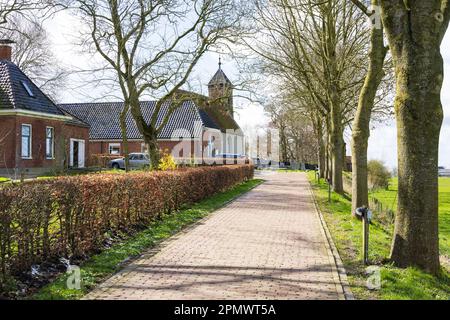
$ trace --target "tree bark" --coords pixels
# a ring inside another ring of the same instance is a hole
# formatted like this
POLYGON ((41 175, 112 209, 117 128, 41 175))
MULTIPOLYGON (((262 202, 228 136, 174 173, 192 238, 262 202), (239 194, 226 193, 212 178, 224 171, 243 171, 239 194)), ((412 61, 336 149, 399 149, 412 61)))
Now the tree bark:
POLYGON ((332 187, 335 192, 339 193, 343 193, 343 180, 342 176, 343 168, 343 130, 341 122, 341 115, 340 110, 334 110, 333 111, 334 107, 332 107, 332 115, 333 113, 331 124, 330 142, 331 164, 331 177, 332 187))
POLYGON ((125 103, 125 106, 120 115, 120 125, 121 129, 122 141, 123 152, 125 159, 125 171, 129 173, 129 152, 128 143, 127 132, 126 117, 129 107, 125 103))
POLYGON ((440 51, 440 44, 448 24, 448 7, 442 15, 441 0, 412 2, 409 9, 397 2, 381 1, 383 22, 389 41, 395 68, 397 93, 395 101, 395 110, 398 134, 398 173, 399 177, 398 196, 398 206, 396 215, 394 236, 391 251, 391 260, 399 267, 415 266, 435 275, 440 271, 439 258, 438 217, 438 158, 439 136, 443 118, 443 112, 440 97, 443 78, 443 61, 440 51))
POLYGON ((319 172, 319 178, 323 179, 324 177, 325 179, 325 166, 326 168, 325 161, 326 161, 325 156, 325 149, 323 133, 323 129, 321 125, 319 125, 317 133, 318 147, 318 152, 319 172))
POLYGON ((150 169, 153 170, 157 170, 159 165, 160 157, 160 151, 156 135, 152 135, 144 134, 144 140, 145 142, 148 146, 148 152, 150 160, 150 169))
POLYGON ((333 3, 329 2, 327 5, 326 13, 325 40, 325 49, 328 67, 326 76, 328 84, 328 98, 330 105, 330 115, 331 121, 329 128, 331 155, 331 181, 333 190, 338 193, 343 193, 343 181, 342 177, 343 165, 343 138, 342 115, 340 95, 338 70, 337 63, 337 45, 336 22, 333 13, 333 3))
MULTIPOLYGON (((364 85, 360 93, 359 101, 352 128, 352 142, 351 146, 352 150, 352 213, 354 213, 358 207, 364 206, 368 206, 368 185, 367 156, 368 142, 370 135, 370 120, 376 94, 384 74, 383 70, 384 60, 388 49, 384 46, 383 33, 383 29, 372 26, 371 30, 369 60, 369 66, 364 85)), ((371 0, 372 6, 378 6, 379 0, 371 0)))

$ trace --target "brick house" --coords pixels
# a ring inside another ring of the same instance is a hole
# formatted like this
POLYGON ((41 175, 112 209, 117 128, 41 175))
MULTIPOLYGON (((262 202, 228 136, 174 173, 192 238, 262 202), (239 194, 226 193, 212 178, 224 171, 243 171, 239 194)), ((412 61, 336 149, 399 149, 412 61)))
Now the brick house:
POLYGON ((85 167, 89 154, 86 147, 89 137, 89 125, 68 114, 61 109, 36 86, 11 60, 11 42, 3 39, 0 43, 0 175, 18 176, 22 173, 32 175, 59 170, 66 167, 85 167))
MULTIPOLYGON (((219 62, 219 68, 208 84, 209 97, 191 93, 192 99, 185 102, 170 115, 169 120, 158 137, 159 146, 162 151, 167 151, 176 157, 187 158, 194 156, 198 159, 205 157, 211 157, 220 153, 244 154, 244 134, 234 119, 233 114, 232 84, 223 71, 219 62)), ((90 126, 89 139, 89 154, 94 155, 104 154, 111 155, 119 155, 123 153, 122 138, 119 116, 123 107, 123 102, 102 102, 98 103, 85 103, 63 104, 58 105, 59 108, 81 120, 90 126)), ((134 120, 129 111, 126 118, 129 152, 145 152, 147 148, 134 120)), ((148 123, 155 109, 156 101, 142 101, 141 108, 144 118, 148 123)), ((168 111, 169 104, 163 104, 157 124, 159 125, 168 111)))

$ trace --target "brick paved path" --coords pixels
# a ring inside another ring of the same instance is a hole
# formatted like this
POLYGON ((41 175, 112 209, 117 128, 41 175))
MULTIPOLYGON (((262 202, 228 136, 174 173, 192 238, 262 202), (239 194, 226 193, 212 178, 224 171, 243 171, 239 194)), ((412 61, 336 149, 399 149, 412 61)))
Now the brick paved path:
POLYGON ((332 257, 311 198, 306 175, 302 173, 266 173, 263 178, 267 181, 222 209, 217 211, 194 227, 167 242, 157 253, 149 252, 103 283, 88 295, 86 299, 343 299, 342 290, 332 257))

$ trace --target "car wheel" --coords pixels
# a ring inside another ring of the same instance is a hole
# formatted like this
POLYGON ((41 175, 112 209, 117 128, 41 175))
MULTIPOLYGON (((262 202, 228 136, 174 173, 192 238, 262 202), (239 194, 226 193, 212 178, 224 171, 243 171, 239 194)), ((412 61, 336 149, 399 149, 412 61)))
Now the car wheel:
POLYGON ((112 168, 117 170, 120 169, 120 165, 118 163, 114 163, 112 166, 112 168))

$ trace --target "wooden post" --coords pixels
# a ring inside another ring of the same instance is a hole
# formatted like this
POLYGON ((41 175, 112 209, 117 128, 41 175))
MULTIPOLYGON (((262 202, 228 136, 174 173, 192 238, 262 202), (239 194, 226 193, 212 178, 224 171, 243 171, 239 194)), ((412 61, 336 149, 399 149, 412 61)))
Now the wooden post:
POLYGON ((363 263, 367 265, 369 264, 368 254, 369 248, 369 223, 367 215, 368 215, 368 208, 366 212, 365 211, 362 217, 363 229, 363 263))

